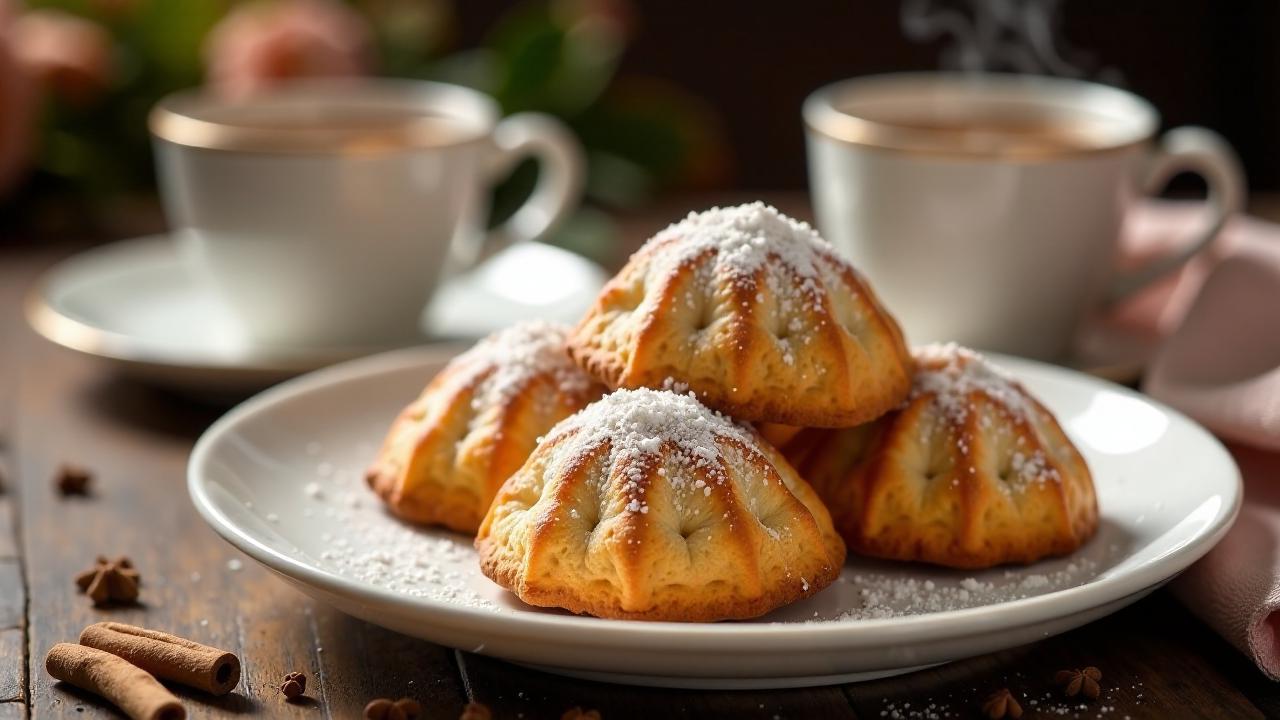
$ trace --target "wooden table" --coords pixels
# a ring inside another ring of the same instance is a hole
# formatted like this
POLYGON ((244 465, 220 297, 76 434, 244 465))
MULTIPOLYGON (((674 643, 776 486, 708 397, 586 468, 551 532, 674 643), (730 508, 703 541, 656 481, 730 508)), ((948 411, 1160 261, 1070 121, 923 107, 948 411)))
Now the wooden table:
MULTIPOLYGON (((43 655, 55 642, 74 641, 85 624, 110 619, 161 629, 232 650, 244 660, 244 676, 236 693, 218 700, 178 688, 192 717, 358 718, 369 698, 411 696, 422 702, 428 718, 456 718, 470 699, 489 705, 497 718, 558 718, 570 707, 599 708, 605 718, 849 718, 978 716, 981 702, 990 691, 1007 686, 1024 698, 1025 717, 1239 718, 1280 717, 1280 689, 1163 591, 1093 625, 1035 644, 886 680, 840 687, 752 692, 694 692, 615 686, 562 678, 397 635, 315 603, 248 559, 227 545, 199 520, 186 495, 185 464, 194 439, 223 411, 115 378, 97 363, 36 338, 20 318, 20 299, 40 270, 76 246, 0 242, 0 472, 7 476, 0 494, 0 718, 117 717, 115 711, 94 697, 53 682, 43 669, 43 655), (136 607, 96 611, 71 582, 99 554, 130 556, 144 576, 143 603, 136 607), (1061 699, 1051 681, 1057 670, 1090 665, 1102 669, 1103 699, 1078 707, 1061 699), (61 498, 50 482, 62 462, 82 463, 96 473, 94 492, 89 498, 61 498), (273 690, 284 674, 295 669, 311 676, 307 702, 287 705, 273 690)), ((660 210, 624 226, 629 237, 643 237, 675 213, 660 210)))

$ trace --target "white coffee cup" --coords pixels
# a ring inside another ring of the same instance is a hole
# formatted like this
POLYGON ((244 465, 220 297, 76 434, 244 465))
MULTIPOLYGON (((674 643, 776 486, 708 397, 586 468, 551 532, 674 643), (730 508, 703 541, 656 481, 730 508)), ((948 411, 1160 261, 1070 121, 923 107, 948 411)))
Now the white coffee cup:
POLYGON ((843 81, 817 90, 805 102, 811 192, 819 231, 863 271, 913 343, 954 340, 975 347, 1055 360, 1067 354, 1074 331, 1088 312, 1142 288, 1182 264, 1211 243, 1230 214, 1240 211, 1246 187, 1237 159, 1219 135, 1202 128, 1182 127, 1155 139, 1160 117, 1150 104, 1129 92, 1088 82, 1031 76, 929 73, 874 76, 843 81), (1175 256, 1155 261, 1129 274, 1118 275, 1114 266, 1123 221, 1143 192, 1157 191, 1176 173, 1189 171, 1203 176, 1208 186, 1209 223, 1175 256))
POLYGON ((231 103, 197 91, 175 94, 159 102, 150 118, 163 203, 183 255, 225 301, 252 343, 278 347, 378 346, 405 342, 417 336, 420 313, 444 272, 466 269, 494 246, 537 238, 561 220, 579 199, 585 174, 581 146, 561 123, 543 114, 517 114, 502 120, 496 103, 484 94, 458 86, 431 82, 378 80, 327 80, 290 83, 259 98, 231 103), (489 187, 527 156, 540 160, 540 177, 531 196, 507 223, 486 234, 489 187))

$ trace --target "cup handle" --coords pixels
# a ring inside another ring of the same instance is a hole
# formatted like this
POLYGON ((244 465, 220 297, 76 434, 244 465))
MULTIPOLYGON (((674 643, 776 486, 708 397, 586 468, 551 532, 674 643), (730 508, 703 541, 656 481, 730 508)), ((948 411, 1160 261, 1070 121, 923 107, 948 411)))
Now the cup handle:
POLYGON ((1108 303, 1114 303, 1146 287, 1182 266, 1210 245, 1217 237, 1231 216, 1242 211, 1245 193, 1245 178, 1239 159, 1226 141, 1218 134, 1205 128, 1188 126, 1173 129, 1165 134, 1145 170, 1144 192, 1150 194, 1159 191, 1176 174, 1187 171, 1197 173, 1205 179, 1207 187, 1208 223, 1185 248, 1172 255, 1153 260, 1143 267, 1120 276, 1113 283, 1108 295, 1108 303))
POLYGON ((489 178, 495 179, 507 176, 521 160, 531 156, 540 162, 538 180, 531 194, 510 218, 491 230, 479 255, 486 255, 513 243, 537 239, 557 226, 580 201, 585 180, 585 160, 583 148, 568 127, 554 117, 539 113, 519 113, 501 120, 493 132, 493 143, 496 150, 488 168, 489 178))

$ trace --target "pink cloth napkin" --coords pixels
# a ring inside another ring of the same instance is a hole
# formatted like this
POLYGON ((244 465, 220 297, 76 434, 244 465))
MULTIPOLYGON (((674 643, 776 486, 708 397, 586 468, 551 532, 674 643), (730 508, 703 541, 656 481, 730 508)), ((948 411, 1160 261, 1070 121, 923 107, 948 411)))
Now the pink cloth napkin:
MULTIPOLYGON (((1189 415, 1226 440, 1242 471, 1245 484, 1244 504, 1238 520, 1224 540, 1171 585, 1175 594, 1192 611, 1251 658, 1270 678, 1280 680, 1280 225, 1242 216, 1231 222, 1214 248, 1167 280, 1129 300, 1100 323, 1105 330, 1139 339, 1153 352, 1142 390, 1189 415)), ((1151 203, 1134 216, 1122 245, 1126 261, 1132 262, 1176 248, 1194 227, 1197 209, 1180 203, 1151 203)))

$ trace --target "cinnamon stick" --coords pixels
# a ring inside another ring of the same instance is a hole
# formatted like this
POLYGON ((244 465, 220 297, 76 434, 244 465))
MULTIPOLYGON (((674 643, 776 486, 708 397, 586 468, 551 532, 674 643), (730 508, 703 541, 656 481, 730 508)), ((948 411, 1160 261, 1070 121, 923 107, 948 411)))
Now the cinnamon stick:
POLYGON ((94 648, 68 643, 59 643, 51 648, 45 660, 46 669, 52 677, 79 687, 109 700, 134 720, 185 720, 187 713, 176 697, 165 688, 150 674, 120 657, 94 648))
POLYGON ((241 667, 239 659, 232 653, 166 633, 115 622, 102 622, 87 626, 79 637, 80 644, 108 652, 118 656, 159 678, 194 687, 216 695, 223 695, 234 689, 240 679, 241 667))

